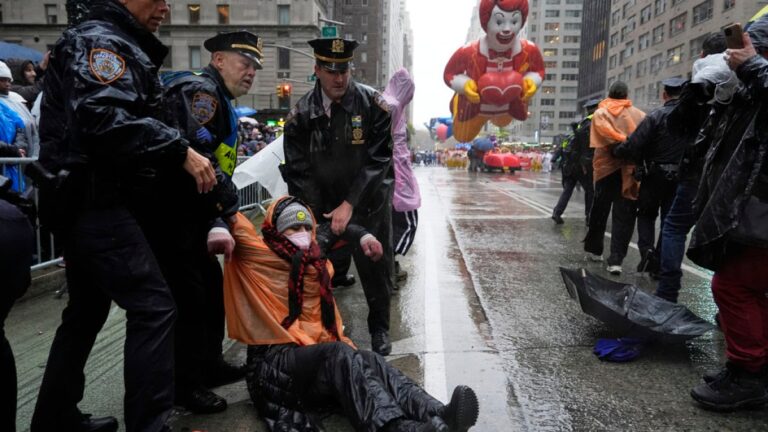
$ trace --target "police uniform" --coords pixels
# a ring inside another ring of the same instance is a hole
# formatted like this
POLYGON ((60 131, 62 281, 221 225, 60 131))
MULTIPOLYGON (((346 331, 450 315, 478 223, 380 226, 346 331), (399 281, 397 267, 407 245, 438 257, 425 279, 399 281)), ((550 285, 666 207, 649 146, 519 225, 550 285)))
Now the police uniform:
MULTIPOLYGON (((665 102, 663 106, 650 113, 638 126, 625 142, 620 144, 613 149, 613 154, 617 157, 634 161, 637 165, 641 181, 637 209, 638 247, 641 253, 642 259, 638 267, 638 272, 648 271, 654 274, 658 271, 658 255, 661 248, 661 236, 658 237, 658 242, 654 245, 656 218, 661 214, 661 231, 665 217, 673 201, 678 181, 679 163, 685 151, 685 140, 670 131, 666 120, 680 101, 676 97, 665 102)), ((666 91, 678 94, 686 81, 681 78, 669 78, 662 82, 666 91)))
MULTIPOLYGON (((286 119, 284 146, 286 163, 281 167, 282 175, 288 185, 290 194, 299 197, 308 204, 316 215, 328 214, 346 200, 354 207, 350 223, 363 226, 381 241, 384 251, 383 259, 375 263, 365 256, 357 244, 352 253, 369 306, 368 325, 377 353, 388 353, 390 349, 388 337, 393 258, 391 224, 393 184, 391 121, 387 106, 379 93, 373 89, 350 79, 349 87, 339 103, 332 102, 323 92, 319 80, 313 90, 303 96, 286 119)), ((308 42, 314 49, 317 65, 331 71, 345 71, 349 68, 357 42, 343 39, 316 39, 308 42)))
MULTIPOLYGON (((152 213, 141 218, 151 245, 176 301, 178 312, 175 336, 176 401, 193 412, 204 413, 218 412, 226 408, 226 401, 205 389, 205 384, 221 371, 231 369, 222 359, 222 346, 224 332, 223 276, 217 259, 207 251, 207 234, 213 226, 228 227, 221 219, 233 216, 239 208, 237 191, 230 178, 237 162, 238 120, 230 101, 234 99, 228 90, 218 70, 211 64, 198 73, 182 72, 166 77, 166 102, 169 124, 177 127, 195 150, 210 159, 216 172, 217 184, 211 192, 199 195, 194 179, 182 170, 168 172, 160 180, 160 187, 170 193, 156 194, 163 199, 155 203, 152 213), (167 219, 157 217, 157 212, 182 215, 170 224, 167 219)), ((230 51, 245 55, 260 69, 262 56, 260 38, 246 30, 218 34, 203 43, 209 52, 230 51)))
POLYGON ((127 432, 163 430, 173 407, 173 327, 176 316, 174 300, 141 228, 133 215, 153 193, 157 173, 183 166, 188 150, 187 144, 177 130, 163 123, 162 87, 158 73, 168 50, 154 35, 143 27, 119 1, 99 0, 92 3, 90 20, 66 31, 53 49, 43 86, 40 133, 41 139, 40 162, 60 179, 58 187, 41 189, 41 204, 48 208, 46 222, 55 223, 57 240, 63 243, 69 299, 52 345, 31 425, 32 432, 58 430, 117 430, 115 418, 97 419, 84 416, 78 408, 85 389, 84 368, 96 338, 108 316, 113 301, 127 312, 125 347, 125 422, 127 432))

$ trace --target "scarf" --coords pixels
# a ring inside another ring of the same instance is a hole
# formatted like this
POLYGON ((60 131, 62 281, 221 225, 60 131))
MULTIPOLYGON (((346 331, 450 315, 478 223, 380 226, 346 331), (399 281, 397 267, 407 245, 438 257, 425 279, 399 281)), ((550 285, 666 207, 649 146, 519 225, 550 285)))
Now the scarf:
POLYGON ((293 244, 272 225, 265 222, 262 227, 262 233, 265 243, 275 254, 291 263, 291 267, 288 290, 289 294, 289 312, 280 325, 287 330, 294 323, 301 313, 303 304, 304 284, 305 271, 308 265, 314 266, 319 275, 320 281, 321 309, 321 319, 324 328, 339 341, 339 335, 336 327, 335 306, 334 299, 331 289, 331 283, 325 259, 321 258, 321 252, 317 243, 313 241, 308 251, 303 251, 293 244))

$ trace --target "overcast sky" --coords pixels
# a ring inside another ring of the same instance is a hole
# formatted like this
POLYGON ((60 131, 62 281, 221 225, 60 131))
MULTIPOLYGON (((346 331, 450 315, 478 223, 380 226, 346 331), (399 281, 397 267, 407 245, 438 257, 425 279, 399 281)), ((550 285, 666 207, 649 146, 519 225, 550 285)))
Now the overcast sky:
POLYGON ((451 115, 448 107, 453 91, 444 84, 442 76, 445 65, 452 54, 464 44, 470 22, 473 7, 477 4, 477 0, 443 0, 437 1, 415 0, 407 0, 407 8, 410 14, 414 35, 414 76, 416 87, 414 98, 414 127, 424 128, 423 124, 431 118, 451 115))

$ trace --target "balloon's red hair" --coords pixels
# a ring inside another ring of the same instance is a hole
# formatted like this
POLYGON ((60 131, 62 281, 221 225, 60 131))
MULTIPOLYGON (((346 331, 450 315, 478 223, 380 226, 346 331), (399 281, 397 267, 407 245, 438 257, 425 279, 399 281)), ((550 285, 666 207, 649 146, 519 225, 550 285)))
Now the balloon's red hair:
POLYGON ((529 8, 528 0, 481 0, 479 8, 479 15, 482 28, 487 32, 487 24, 490 19, 493 8, 498 5, 501 10, 508 11, 513 11, 517 10, 521 12, 523 19, 523 25, 527 19, 529 8))

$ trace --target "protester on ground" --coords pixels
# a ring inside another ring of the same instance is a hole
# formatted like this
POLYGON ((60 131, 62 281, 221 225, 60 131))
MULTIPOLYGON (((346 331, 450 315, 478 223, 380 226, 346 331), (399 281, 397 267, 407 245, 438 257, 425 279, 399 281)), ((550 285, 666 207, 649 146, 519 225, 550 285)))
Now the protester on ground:
POLYGON ((589 218, 589 227, 584 242, 584 249, 592 260, 602 261, 603 245, 608 216, 612 212, 612 230, 610 254, 607 260, 607 271, 617 276, 622 273, 621 265, 627 253, 635 223, 635 209, 640 184, 634 177, 635 165, 614 157, 611 153, 612 147, 626 140, 646 115, 634 106, 628 98, 628 88, 625 82, 615 81, 609 88, 608 98, 600 102, 592 120, 590 134, 590 147, 594 149, 593 169, 595 186, 595 195, 589 218))
POLYGON ((764 102, 768 96, 768 17, 762 17, 753 23, 743 37, 744 49, 726 49, 724 58, 743 84, 729 97, 718 102, 726 107, 722 115, 712 115, 702 130, 701 139, 710 141, 694 210, 699 216, 692 234, 688 255, 695 263, 715 272, 712 282, 713 297, 720 312, 720 323, 725 337, 727 363, 719 373, 705 375, 704 381, 691 389, 691 396, 705 408, 720 411, 751 408, 767 404, 766 371, 768 363, 768 265, 768 218, 768 143, 765 119, 767 109, 764 102))
MULTIPOLYGON (((273 431, 293 430, 316 431, 322 427, 309 412, 332 409, 339 410, 350 420, 355 430, 378 431, 465 431, 476 422, 478 411, 477 397, 469 387, 459 386, 454 391, 451 403, 446 406, 432 397, 377 353, 358 349, 344 333, 344 325, 330 286, 332 268, 315 240, 315 219, 309 207, 295 197, 281 197, 270 207, 261 228, 261 237, 247 218, 239 213, 232 228, 237 244, 232 260, 225 265, 225 297, 229 336, 248 345, 248 389, 255 406, 273 431)), ((382 258, 381 244, 364 231, 358 231, 360 245, 371 260, 382 258)))
MULTIPOLYGON (((125 428, 127 432, 171 431, 166 423, 173 407, 173 327, 176 316, 174 300, 146 239, 134 215, 154 192, 156 174, 182 167, 195 179, 199 193, 211 191, 216 181, 210 161, 189 147, 178 131, 159 120, 165 115, 159 71, 168 50, 154 35, 169 10, 167 3, 138 0, 93 0, 89 20, 66 31, 53 49, 43 86, 40 163, 62 184, 40 186, 41 221, 55 229, 56 242, 63 242, 69 299, 50 351, 31 426, 31 432, 70 431, 117 431, 118 425, 115 417, 95 418, 81 412, 77 405, 83 398, 85 386, 84 368, 95 340, 109 314, 112 302, 125 309, 127 318, 124 354, 125 406, 125 428)), ((168 223, 173 223, 171 215, 159 214, 168 223)))
POLYGON ((335 39, 316 39, 309 42, 314 50, 316 60, 315 73, 318 79, 315 88, 300 99, 287 118, 284 137, 285 164, 280 167, 290 193, 306 201, 315 213, 332 221, 333 232, 338 234, 344 231, 348 223, 355 223, 364 227, 381 241, 384 248, 384 259, 372 263, 358 246, 352 252, 369 307, 368 328, 371 335, 373 351, 386 356, 392 351, 389 338, 390 298, 393 289, 393 258, 391 224, 393 183, 391 121, 386 102, 378 92, 351 79, 351 66, 354 49, 359 45, 355 40, 335 39))

